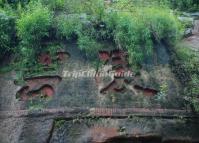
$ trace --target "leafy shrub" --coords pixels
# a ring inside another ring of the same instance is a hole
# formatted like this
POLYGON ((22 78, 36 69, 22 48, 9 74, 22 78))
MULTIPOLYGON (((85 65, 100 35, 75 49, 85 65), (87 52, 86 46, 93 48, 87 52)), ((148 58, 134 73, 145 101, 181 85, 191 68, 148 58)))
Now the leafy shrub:
POLYGON ((135 4, 143 6, 150 5, 165 6, 167 6, 173 9, 176 9, 182 11, 195 11, 199 10, 199 1, 197 0, 146 0, 148 1, 144 0, 129 0, 135 4))
POLYGON ((174 50, 177 56, 177 58, 183 65, 184 69, 188 76, 189 75, 193 75, 195 73, 199 72, 198 64, 199 58, 198 54, 196 54, 198 53, 193 51, 188 47, 189 46, 183 43, 179 43, 175 46, 174 50))
POLYGON ((0 0, 0 7, 3 7, 4 3, 3 0, 0 0))
POLYGON ((52 20, 52 16, 50 11, 40 3, 31 3, 26 11, 21 14, 21 16, 17 21, 17 28, 19 37, 23 40, 22 41, 30 46, 35 46, 36 43, 37 47, 41 42, 41 39, 46 36, 48 36, 48 31, 51 25, 52 20))
POLYGON ((163 9, 155 7, 150 7, 152 8, 145 8, 143 11, 145 15, 145 22, 149 28, 153 36, 159 41, 164 40, 169 43, 173 43, 179 38, 180 32, 179 33, 180 24, 177 20, 173 13, 172 15, 169 9, 163 9))
POLYGON ((46 5, 48 5, 48 7, 52 10, 63 10, 65 6, 65 1, 67 0, 43 0, 42 3, 46 5))
MULTIPOLYGON (((97 51, 100 46, 95 46, 98 40, 111 40, 115 42, 119 48, 122 48, 129 52, 129 60, 130 64, 135 65, 141 64, 145 56, 151 55, 154 41, 160 42, 163 39, 169 43, 173 43, 177 39, 179 32, 178 23, 174 15, 166 8, 162 9, 155 6, 144 6, 136 8, 134 5, 128 4, 129 0, 121 1, 106 9, 103 0, 91 1, 93 0, 83 1, 79 0, 75 1, 63 0, 46 0, 42 3, 48 3, 47 5, 54 10, 58 9, 63 10, 68 14, 57 15, 54 21, 54 25, 57 30, 57 37, 60 38, 70 40, 77 38, 80 49, 84 50, 88 53, 92 53, 92 51, 97 51), (85 17, 82 18, 82 13, 85 13, 85 17)), ((28 9, 22 14, 21 18, 17 21, 18 33, 25 47, 31 47, 37 49, 31 52, 37 54, 37 51, 41 52, 44 48, 40 45, 43 37, 48 36, 48 31, 52 21, 52 17, 48 8, 43 6, 39 1, 37 4, 31 2, 28 7, 28 9)))
MULTIPOLYGON (((90 1, 82 1, 81 8, 79 7, 79 11, 76 13, 85 12, 86 14, 86 20, 88 25, 85 27, 84 19, 78 18, 82 16, 79 14, 61 15, 56 18, 56 26, 58 30, 58 35, 69 40, 74 37, 79 38, 78 41, 80 48, 85 50, 89 53, 94 48, 86 48, 86 41, 91 45, 93 45, 94 41, 103 40, 111 40, 116 43, 118 47, 128 51, 129 55, 129 60, 130 64, 135 65, 139 65, 143 60, 145 56, 152 54, 153 42, 155 41, 159 42, 164 39, 167 43, 174 43, 178 36, 179 32, 179 24, 174 15, 165 7, 164 9, 153 6, 138 7, 129 4, 129 0, 121 1, 115 3, 110 7, 107 10, 104 5, 104 1, 100 0, 94 1, 88 0, 90 1)), ((70 7, 74 6, 74 2, 70 2, 70 7)))
POLYGON ((197 0, 174 0, 176 1, 172 0, 167 0, 169 4, 171 7, 171 8, 181 10, 186 11, 189 10, 187 11, 192 11, 199 10, 199 1, 197 0))
POLYGON ((15 21, 14 17, 10 16, 3 12, 1 12, 0 15, 0 59, 2 59, 6 54, 12 50, 13 50, 15 41, 15 33, 14 35, 15 29, 15 21))
POLYGON ((27 5, 30 1, 31 0, 0 0, 0 5, 4 6, 8 5, 15 9, 17 9, 18 5, 21 5, 23 7, 27 5))
POLYGON ((68 14, 77 13, 75 14, 82 13, 86 13, 90 15, 100 16, 101 14, 101 17, 104 10, 104 0, 72 0, 42 0, 42 2, 44 5, 48 5, 49 8, 53 10, 63 10, 64 12, 64 13, 68 14))
POLYGON ((87 0, 84 4, 84 11, 89 14, 93 16, 98 20, 101 20, 105 14, 105 11, 104 0, 94 0, 96 1, 91 0, 87 0))
POLYGON ((199 92, 199 86, 198 88, 199 82, 199 76, 196 72, 195 74, 191 75, 191 79, 188 83, 185 89, 185 95, 186 93, 185 99, 189 101, 190 102, 192 106, 194 111, 199 112, 199 100, 198 96, 199 92))
POLYGON ((92 57, 96 56, 96 53, 100 50, 101 46, 97 41, 96 43, 96 40, 91 38, 90 36, 84 35, 79 35, 78 41, 78 45, 81 50, 85 51, 88 57, 92 57))
POLYGON ((73 14, 75 15, 62 15, 58 16, 55 20, 55 24, 57 29, 57 33, 59 37, 65 38, 69 40, 74 38, 77 37, 78 33, 81 32, 81 26, 82 28, 81 22, 79 17, 81 17, 77 14, 78 15, 73 14))
POLYGON ((132 13, 120 13, 122 14, 118 14, 116 25, 116 28, 114 33, 115 35, 115 42, 123 46, 121 47, 128 51, 129 55, 129 63, 135 65, 143 60, 144 56, 144 48, 145 50, 145 47, 149 54, 152 46, 152 45, 150 32, 137 17, 134 17, 130 14, 132 13))
POLYGON ((48 37, 52 22, 52 14, 46 6, 44 6, 39 2, 30 2, 25 11, 21 13, 21 15, 19 19, 17 19, 17 30, 19 38, 21 39, 20 52, 23 57, 23 59, 22 59, 25 66, 30 67, 36 64, 37 60, 36 60, 38 55, 43 52, 48 50, 46 47, 42 46, 42 42, 44 38, 48 37))
MULTIPOLYGON (((18 36, 20 37, 22 46, 23 47, 21 51, 23 53, 28 56, 33 55, 33 57, 34 57, 43 51, 48 50, 42 47, 42 39, 48 36, 50 27, 51 27, 52 21, 52 15, 48 8, 44 6, 39 2, 35 3, 36 2, 32 2, 28 5, 27 10, 26 10, 22 13, 20 18, 18 19, 17 20, 17 24, 18 36)), ((27 58, 30 59, 31 61, 31 58, 27 58)))
POLYGON ((198 53, 192 50, 184 43, 178 43, 174 48, 175 54, 176 52, 177 62, 180 64, 175 68, 179 68, 176 72, 180 80, 183 84, 185 88, 184 87, 184 92, 183 90, 186 99, 191 103, 194 108, 195 111, 199 111, 199 101, 197 98, 197 97, 199 93, 199 86, 198 88, 199 82, 199 69, 198 65, 199 57, 198 53))
POLYGON ((193 106, 195 112, 199 112, 199 102, 198 98, 195 97, 191 99, 191 102, 193 106))
POLYGON ((129 57, 129 63, 133 65, 141 64, 145 56, 148 56, 152 54, 152 50, 154 41, 156 42, 160 42, 163 40, 170 44, 174 43, 177 39, 179 36, 180 25, 179 24, 176 17, 168 10, 166 8, 162 9, 155 6, 138 8, 132 5, 132 6, 126 5, 123 1, 120 5, 116 4, 115 9, 119 9, 111 20, 113 22, 106 24, 110 27, 114 28, 113 30, 113 34, 115 41, 118 45, 119 47, 124 49, 128 51, 129 57))

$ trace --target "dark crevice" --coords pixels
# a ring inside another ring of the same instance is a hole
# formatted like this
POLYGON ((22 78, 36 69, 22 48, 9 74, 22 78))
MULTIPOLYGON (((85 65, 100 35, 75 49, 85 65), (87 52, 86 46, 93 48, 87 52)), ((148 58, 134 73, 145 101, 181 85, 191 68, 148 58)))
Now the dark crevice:
POLYGON ((121 136, 115 137, 108 139, 106 139, 108 140, 102 143, 134 143, 132 142, 139 143, 161 143, 162 141, 162 137, 157 135, 150 135, 146 136, 148 135, 144 136, 145 135, 141 136, 121 136))
POLYGON ((55 127, 55 121, 56 123, 55 119, 52 124, 52 126, 50 130, 49 135, 46 141, 46 143, 50 143, 52 138, 55 127))
POLYGON ((33 80, 44 79, 58 79, 59 81, 59 83, 62 79, 62 77, 57 75, 53 76, 55 75, 51 76, 40 76, 32 77, 28 77, 23 80, 28 81, 33 80))
POLYGON ((143 94, 147 96, 148 95, 149 96, 153 96, 157 95, 159 91, 154 89, 149 88, 145 88, 141 86, 137 85, 134 85, 134 88, 139 91, 143 92, 143 94))

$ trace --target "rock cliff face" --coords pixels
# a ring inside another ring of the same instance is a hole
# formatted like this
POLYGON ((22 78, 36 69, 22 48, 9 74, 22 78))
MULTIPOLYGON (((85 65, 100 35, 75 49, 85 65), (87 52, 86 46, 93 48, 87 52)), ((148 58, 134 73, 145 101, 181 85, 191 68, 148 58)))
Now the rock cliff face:
MULTIPOLYGON (((56 74, 27 78, 22 86, 17 86, 14 81, 16 75, 12 73, 0 76, 0 131, 1 129, 0 140, 1 143, 118 143, 138 142, 147 143, 166 143, 199 142, 198 123, 198 115, 191 114, 189 108, 186 104, 181 94, 182 87, 173 73, 170 64, 170 54, 167 48, 162 44, 157 44, 154 51, 153 57, 148 57, 143 64, 139 74, 135 74, 134 69, 129 68, 126 58, 128 56, 125 52, 115 48, 110 44, 105 46, 110 50, 99 51, 98 61, 105 63, 100 69, 96 70, 93 63, 88 59, 84 55, 77 47, 75 43, 70 44, 65 43, 64 51, 68 54, 67 58, 60 58, 63 64, 56 74), (87 71, 92 69, 95 74, 91 77, 83 77, 65 76, 64 73, 78 71, 87 71), (113 71, 120 74, 130 71, 133 77, 121 77, 115 76, 103 77, 97 76, 102 72, 109 73, 113 71)), ((192 40, 186 39, 192 45, 192 40)), ((199 43, 198 39, 195 40, 199 43)))

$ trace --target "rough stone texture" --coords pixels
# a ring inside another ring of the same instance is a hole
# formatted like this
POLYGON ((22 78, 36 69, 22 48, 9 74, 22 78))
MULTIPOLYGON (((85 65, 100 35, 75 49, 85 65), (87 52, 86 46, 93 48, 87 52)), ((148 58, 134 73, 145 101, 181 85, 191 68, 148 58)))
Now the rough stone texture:
POLYGON ((41 64, 46 66, 50 66, 48 65, 52 64, 52 59, 50 55, 46 53, 44 53, 40 55, 38 59, 41 64))
MULTIPOLYGON (((141 75, 134 78, 122 79, 117 79, 113 77, 106 77, 102 78, 94 77, 80 77, 76 78, 71 76, 67 77, 63 77, 62 81, 57 87, 57 91, 53 97, 53 99, 47 103, 47 107, 51 108, 58 107, 65 107, 63 106, 72 107, 155 107, 159 107, 160 104, 155 100, 156 96, 153 96, 159 91, 159 87, 164 84, 167 84, 168 88, 168 91, 166 99, 168 99, 164 106, 162 103, 162 107, 173 108, 184 108, 184 104, 181 104, 179 97, 179 92, 181 88, 177 80, 171 70, 169 66, 169 55, 167 51, 163 45, 157 46, 156 56, 151 58, 151 63, 146 63, 141 71, 141 75), (142 90, 133 88, 136 85, 140 86, 142 90), (102 92, 107 86, 110 91, 102 92), (147 95, 148 97, 142 96, 147 95)), ((63 71, 71 72, 78 71, 95 70, 91 63, 78 48, 76 44, 66 44, 66 51, 70 54, 70 58, 66 60, 63 65, 63 71)), ((112 45, 109 44, 106 48, 110 48, 110 52, 106 52, 101 51, 98 58, 103 60, 105 54, 105 60, 111 57, 110 53, 111 53, 112 45)), ((113 71, 113 66, 111 63, 112 59, 105 67, 98 70, 105 71, 113 71)), ((125 71, 128 71, 128 67, 126 66, 121 68, 125 71)), ((114 57, 118 57, 118 53, 113 53, 114 57)))
POLYGON ((185 43, 189 46, 191 47, 191 49, 197 52, 199 52, 199 33, 194 35, 193 35, 185 39, 185 43))
POLYGON ((194 33, 194 35, 199 33, 199 20, 195 20, 194 23, 194 27, 192 33, 193 35, 194 33))
POLYGON ((94 127, 90 129, 88 134, 91 136, 92 140, 93 143, 106 142, 107 139, 108 141, 108 139, 116 137, 120 135, 120 133, 119 133, 117 128, 100 127, 99 127, 94 127))
POLYGON ((53 124, 53 120, 52 119, 40 118, 10 118, 2 120, 1 118, 0 127, 1 132, 0 137, 0 143, 46 143, 50 135, 53 124))
POLYGON ((24 123, 24 119, 22 118, 14 119, 16 118, 8 118, 4 119, 0 119, 0 143, 17 143, 19 142, 19 138, 23 130, 22 127, 23 129, 24 123))
POLYGON ((42 76, 29 78, 25 79, 25 84, 16 94, 16 98, 20 98, 19 99, 24 101, 30 99, 34 98, 35 96, 39 96, 39 95, 48 97, 52 97, 56 91, 56 89, 57 85, 61 82, 62 78, 60 76, 56 76, 57 75, 53 76, 42 76))
MULTIPOLYGON (((81 120, 78 122, 66 121, 62 123, 62 125, 55 128, 53 135, 51 139, 51 143, 62 143, 66 142, 71 143, 90 143, 88 142, 97 143, 110 143, 107 141, 114 137, 116 138, 120 136, 127 137, 138 138, 136 139, 147 137, 147 136, 152 138, 155 136, 160 136, 161 141, 166 140, 176 139, 181 140, 189 140, 193 139, 198 141, 199 133, 197 132, 198 128, 197 122, 192 122, 181 119, 177 120, 162 119, 152 118, 153 119, 147 118, 138 118, 134 117, 131 119, 101 119, 85 120, 81 120)), ((162 141, 158 142, 159 143, 162 141)))
POLYGON ((195 20, 194 23, 194 25, 192 31, 192 35, 184 39, 185 43, 193 50, 197 52, 199 52, 199 20, 195 20))
POLYGON ((23 102, 19 102, 16 98, 16 96, 15 96, 18 89, 19 91, 20 87, 15 85, 14 82, 15 73, 13 71, 12 73, 8 73, 3 75, 0 75, 0 110, 4 110, 2 111, 9 110, 16 110, 22 108, 23 108, 23 102))
POLYGON ((24 127, 23 125, 22 131, 19 138, 19 143, 45 143, 47 142, 51 132, 51 130, 53 126, 53 121, 52 119, 40 118, 26 118, 24 122, 24 127))
MULTIPOLYGON (((21 102, 16 99, 16 94, 21 87, 16 86, 13 81, 14 74, 0 75, 0 110, 7 111, 0 115, 0 142, 5 143, 87 143, 91 142, 98 143, 108 143, 108 140, 115 137, 120 137, 125 134, 127 139, 136 137, 142 139, 146 136, 156 135, 160 136, 162 141, 167 140, 183 139, 190 140, 198 140, 199 135, 198 132, 198 121, 188 114, 190 120, 185 120, 180 111, 175 113, 178 115, 171 116, 169 111, 167 115, 159 114, 164 110, 158 108, 177 109, 185 109, 180 93, 181 88, 169 66, 170 57, 166 49, 163 45, 157 45, 154 56, 150 58, 149 62, 144 64, 139 76, 137 76, 132 79, 119 79, 115 78, 119 91, 125 83, 125 89, 118 93, 114 93, 111 91, 105 95, 99 92, 107 85, 113 81, 114 77, 100 78, 91 77, 93 78, 85 77, 78 78, 70 77, 63 77, 63 81, 55 82, 39 80, 36 82, 29 80, 28 84, 32 89, 37 90, 44 84, 53 84, 52 87, 57 87, 51 100, 42 99, 36 100, 33 102, 44 104, 48 110, 41 115, 38 110, 31 114, 29 114, 31 101, 21 102), (168 91, 166 95, 166 101, 163 103, 155 100, 156 96, 144 96, 146 91, 150 90, 159 91, 159 87, 166 83, 168 86, 168 91), (96 119, 82 119, 81 116, 86 113, 96 117, 96 119), (67 112, 57 110, 62 107, 71 107, 72 109, 67 112), (159 113, 157 117, 148 109, 152 108, 159 113), (127 119, 131 112, 130 107, 135 112, 131 118, 127 119), (108 117, 121 118, 127 118, 125 119, 107 119, 108 117), (78 107, 82 110, 73 110, 74 107, 78 107), (24 112, 24 116, 19 116, 22 111, 24 112), (136 109, 143 106, 142 111, 136 109), (6 113, 9 118, 4 119, 6 113), (61 117, 65 121, 59 121, 61 117), (93 108, 91 107, 104 107, 102 108, 93 108), (138 85, 139 89, 134 87, 138 85), (20 109, 25 109, 27 110, 18 110, 20 109)), ((94 70, 94 67, 81 51, 78 49, 76 44, 66 44, 65 50, 71 58, 64 59, 61 71, 66 71, 94 70)), ((104 54, 99 57, 105 60, 111 55, 104 54)), ((108 65, 103 70, 112 70, 112 66, 108 65)), ((128 67, 122 68, 125 71, 128 67)), ((61 60, 63 55, 59 55, 61 60)), ((109 49, 113 48, 111 44, 109 49)), ((61 73, 59 76, 63 76, 61 73)))

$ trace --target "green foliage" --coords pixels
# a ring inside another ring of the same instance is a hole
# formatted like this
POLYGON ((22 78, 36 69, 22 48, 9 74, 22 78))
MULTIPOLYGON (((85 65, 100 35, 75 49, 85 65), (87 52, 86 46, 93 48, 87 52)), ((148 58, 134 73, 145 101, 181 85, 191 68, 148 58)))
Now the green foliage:
POLYGON ((52 10, 63 10, 65 6, 65 1, 67 0, 43 0, 42 3, 46 5, 48 5, 48 7, 52 10))
POLYGON ((60 120, 56 120, 55 123, 55 127, 58 128, 62 127, 66 121, 62 119, 58 119, 60 120))
POLYGON ((50 26, 51 28, 52 20, 52 15, 48 8, 44 6, 39 2, 32 2, 27 6, 27 10, 24 11, 19 19, 17 19, 17 26, 18 36, 20 37, 21 41, 21 49, 20 47, 21 52, 24 57, 25 63, 32 62, 30 63, 34 63, 32 60, 40 53, 47 50, 43 47, 42 46, 42 39, 46 37, 48 37, 50 26))
MULTIPOLYGON (((17 27, 18 35, 21 41, 20 50, 26 64, 37 57, 42 52, 50 49, 42 44, 43 40, 49 37, 49 31, 51 27, 55 28, 57 39, 61 39, 72 40, 76 39, 80 49, 84 51, 89 55, 94 56, 97 51, 102 47, 99 43, 106 40, 116 44, 118 48, 122 48, 129 53, 129 62, 131 65, 136 67, 142 63, 144 57, 151 56, 154 41, 159 42, 164 39, 167 43, 172 43, 177 39, 179 32, 179 25, 175 17, 163 3, 160 8, 157 7, 157 3, 151 0, 143 3, 135 0, 120 0, 108 6, 104 2, 104 0, 72 0, 45 0, 39 1, 32 1, 24 8, 19 5, 19 18, 17 21, 17 27), (55 14, 53 18, 51 10, 55 11, 55 14)), ((30 64, 36 64, 35 61, 30 64)))
POLYGON ((15 38, 14 40, 15 32, 14 34, 15 30, 15 21, 14 17, 8 15, 4 12, 2 12, 4 11, 0 12, 0 59, 4 57, 8 52, 11 52, 14 48, 15 38))
POLYGON ((96 56, 96 54, 100 49, 102 47, 98 42, 90 37, 85 35, 80 35, 78 39, 78 44, 80 49, 86 52, 87 56, 94 57, 92 56, 96 56))
MULTIPOLYGON (((88 57, 92 52, 92 58, 95 54, 100 48, 100 44, 98 44, 97 40, 102 39, 103 35, 105 37, 104 33, 108 34, 107 33, 106 31, 102 32, 102 30, 98 30, 97 27, 101 21, 102 18, 104 14, 104 4, 102 0, 93 1, 89 0, 90 1, 81 1, 81 6, 80 8, 77 4, 79 1, 70 1, 69 5, 71 9, 71 7, 76 7, 74 12, 69 10, 68 13, 72 12, 76 14, 64 14, 58 15, 55 19, 54 26, 56 27, 57 31, 57 37, 61 37, 63 39, 72 40, 76 39, 80 49, 86 52, 88 57), (81 13, 85 12, 84 13, 84 14, 81 13)), ((68 0, 64 2, 69 3, 68 0)), ((67 9, 66 6, 65 9, 67 9)))
POLYGON ((122 46, 122 48, 128 51, 129 55, 129 63, 134 65, 141 62, 142 61, 144 56, 144 51, 146 47, 147 53, 151 53, 150 52, 152 45, 151 37, 149 29, 147 29, 146 25, 145 27, 143 21, 137 17, 132 16, 131 13, 119 13, 118 16, 116 24, 116 28, 114 32, 115 40, 119 47, 122 46))
POLYGON ((4 3, 3 0, 0 0, 0 7, 3 7, 4 3))
POLYGON ((149 5, 165 6, 170 7, 170 8, 182 11, 195 11, 199 10, 199 1, 197 0, 146 0, 148 1, 144 0, 129 0, 135 4, 144 6, 148 5, 151 6, 149 5))
POLYGON ((65 38, 69 40, 75 38, 79 33, 80 31, 81 33, 82 25, 78 14, 74 15, 61 15, 57 17, 56 16, 55 23, 57 30, 58 37, 60 37, 65 38))
POLYGON ((83 5, 85 1, 83 0, 77 0, 73 1, 69 0, 65 0, 64 9, 65 12, 69 14, 74 13, 82 13, 83 11, 83 5))
POLYGON ((40 110, 45 109, 47 105, 52 99, 49 97, 44 100, 42 99, 43 95, 41 93, 39 96, 35 98, 31 98, 31 100, 27 102, 28 109, 31 113, 32 112, 40 110))
POLYGON ((82 4, 81 0, 71 0, 73 1, 69 0, 42 0, 41 2, 45 5, 52 10, 61 11, 59 10, 64 10, 64 12, 69 13, 79 13, 80 11, 82 6, 80 5, 82 4))
MULTIPOLYGON (((95 45, 97 40, 111 40, 116 43, 118 47, 128 51, 129 55, 129 63, 134 66, 141 64, 145 56, 148 56, 152 54, 153 43, 154 41, 159 42, 163 39, 170 44, 175 42, 179 35, 179 24, 174 15, 165 7, 164 9, 155 6, 135 7, 138 5, 129 4, 129 0, 119 1, 111 7, 107 8, 104 5, 104 1, 100 0, 94 1, 88 0, 90 1, 82 1, 81 7, 77 8, 76 14, 60 15, 56 18, 55 23, 58 33, 58 37, 66 38, 68 40, 74 39, 78 38, 78 42, 80 49, 84 50, 88 53, 99 50, 99 46, 95 45), (86 14, 83 16, 77 13, 81 13, 83 12, 86 14)), ((76 2, 70 2, 70 7, 75 7, 76 2)))
POLYGON ((26 5, 31 1, 29 0, 0 0, 0 6, 5 7, 9 6, 8 5, 15 9, 17 9, 18 5, 20 5, 24 7, 26 5))
POLYGON ((52 57, 55 56, 56 52, 62 49, 63 45, 59 43, 53 43, 55 42, 51 43, 48 43, 47 47, 45 47, 49 50, 48 51, 52 57))
POLYGON ((152 7, 147 7, 137 8, 133 6, 125 5, 125 3, 122 3, 122 6, 117 4, 116 7, 117 8, 121 10, 114 13, 116 13, 114 17, 114 19, 110 20, 113 22, 106 24, 108 25, 112 25, 114 38, 119 47, 124 49, 128 51, 129 55, 129 63, 133 65, 140 64, 143 60, 144 57, 152 54, 152 49, 154 41, 159 42, 163 40, 170 44, 174 43, 177 39, 179 36, 179 24, 175 16, 168 10, 166 8, 162 9, 154 6, 152 7))
POLYGON ((197 52, 195 52, 188 47, 189 46, 184 43, 178 43, 177 45, 176 43, 175 49, 174 49, 176 53, 176 55, 178 59, 182 64, 186 73, 188 74, 186 75, 193 75, 195 73, 197 74, 199 71, 198 65, 199 57, 197 52))
MULTIPOLYGON (((19 37, 20 37, 25 44, 31 47, 35 46, 39 46, 41 43, 41 39, 48 35, 48 31, 51 25, 52 20, 52 16, 50 11, 49 11, 47 7, 43 6, 42 4, 38 2, 39 3, 30 3, 27 10, 22 13, 20 18, 17 21, 17 28, 19 37)), ((39 47, 34 47, 37 48, 41 48, 39 47)))
POLYGON ((101 20, 102 18, 105 14, 104 0, 94 0, 96 1, 91 0, 87 0, 86 2, 85 0, 84 6, 84 10, 86 13, 95 16, 93 17, 97 19, 95 20, 101 20))
POLYGON ((179 72, 178 73, 180 77, 183 77, 184 84, 185 88, 184 89, 184 94, 187 96, 185 97, 193 106, 195 111, 199 111, 199 101, 197 97, 199 93, 199 69, 198 65, 199 61, 199 57, 198 53, 189 48, 185 43, 178 43, 175 48, 174 50, 175 50, 178 61, 180 64, 179 72), (182 75, 186 75, 185 77, 182 75))
POLYGON ((197 0, 174 0, 176 1, 172 0, 167 0, 167 2, 171 7, 171 8, 180 10, 185 11, 192 11, 199 10, 199 1, 197 0))
POLYGON ((174 43, 179 37, 179 33, 180 23, 179 23, 174 15, 175 14, 170 13, 170 10, 168 9, 163 9, 155 7, 151 7, 153 8, 147 8, 142 11, 146 14, 145 16, 146 20, 145 21, 155 39, 158 41, 164 40, 165 41, 168 43, 174 43))
POLYGON ((70 0, 42 0, 42 2, 43 4, 48 6, 51 10, 62 11, 67 14, 76 13, 86 13, 90 15, 94 15, 98 17, 102 16, 102 14, 104 10, 104 1, 102 0, 70 0))
POLYGON ((191 94, 194 95, 198 96, 199 92, 199 86, 198 88, 199 82, 199 75, 195 73, 196 74, 194 74, 191 76, 191 80, 189 84, 190 84, 191 88, 191 94))
POLYGON ((197 98, 192 98, 191 102, 193 106, 195 111, 198 112, 199 112, 199 99, 197 98))
POLYGON ((169 88, 167 83, 165 82, 161 85, 160 86, 160 91, 156 97, 156 100, 160 102, 164 103, 165 99, 166 101, 166 95, 167 97, 169 88))

